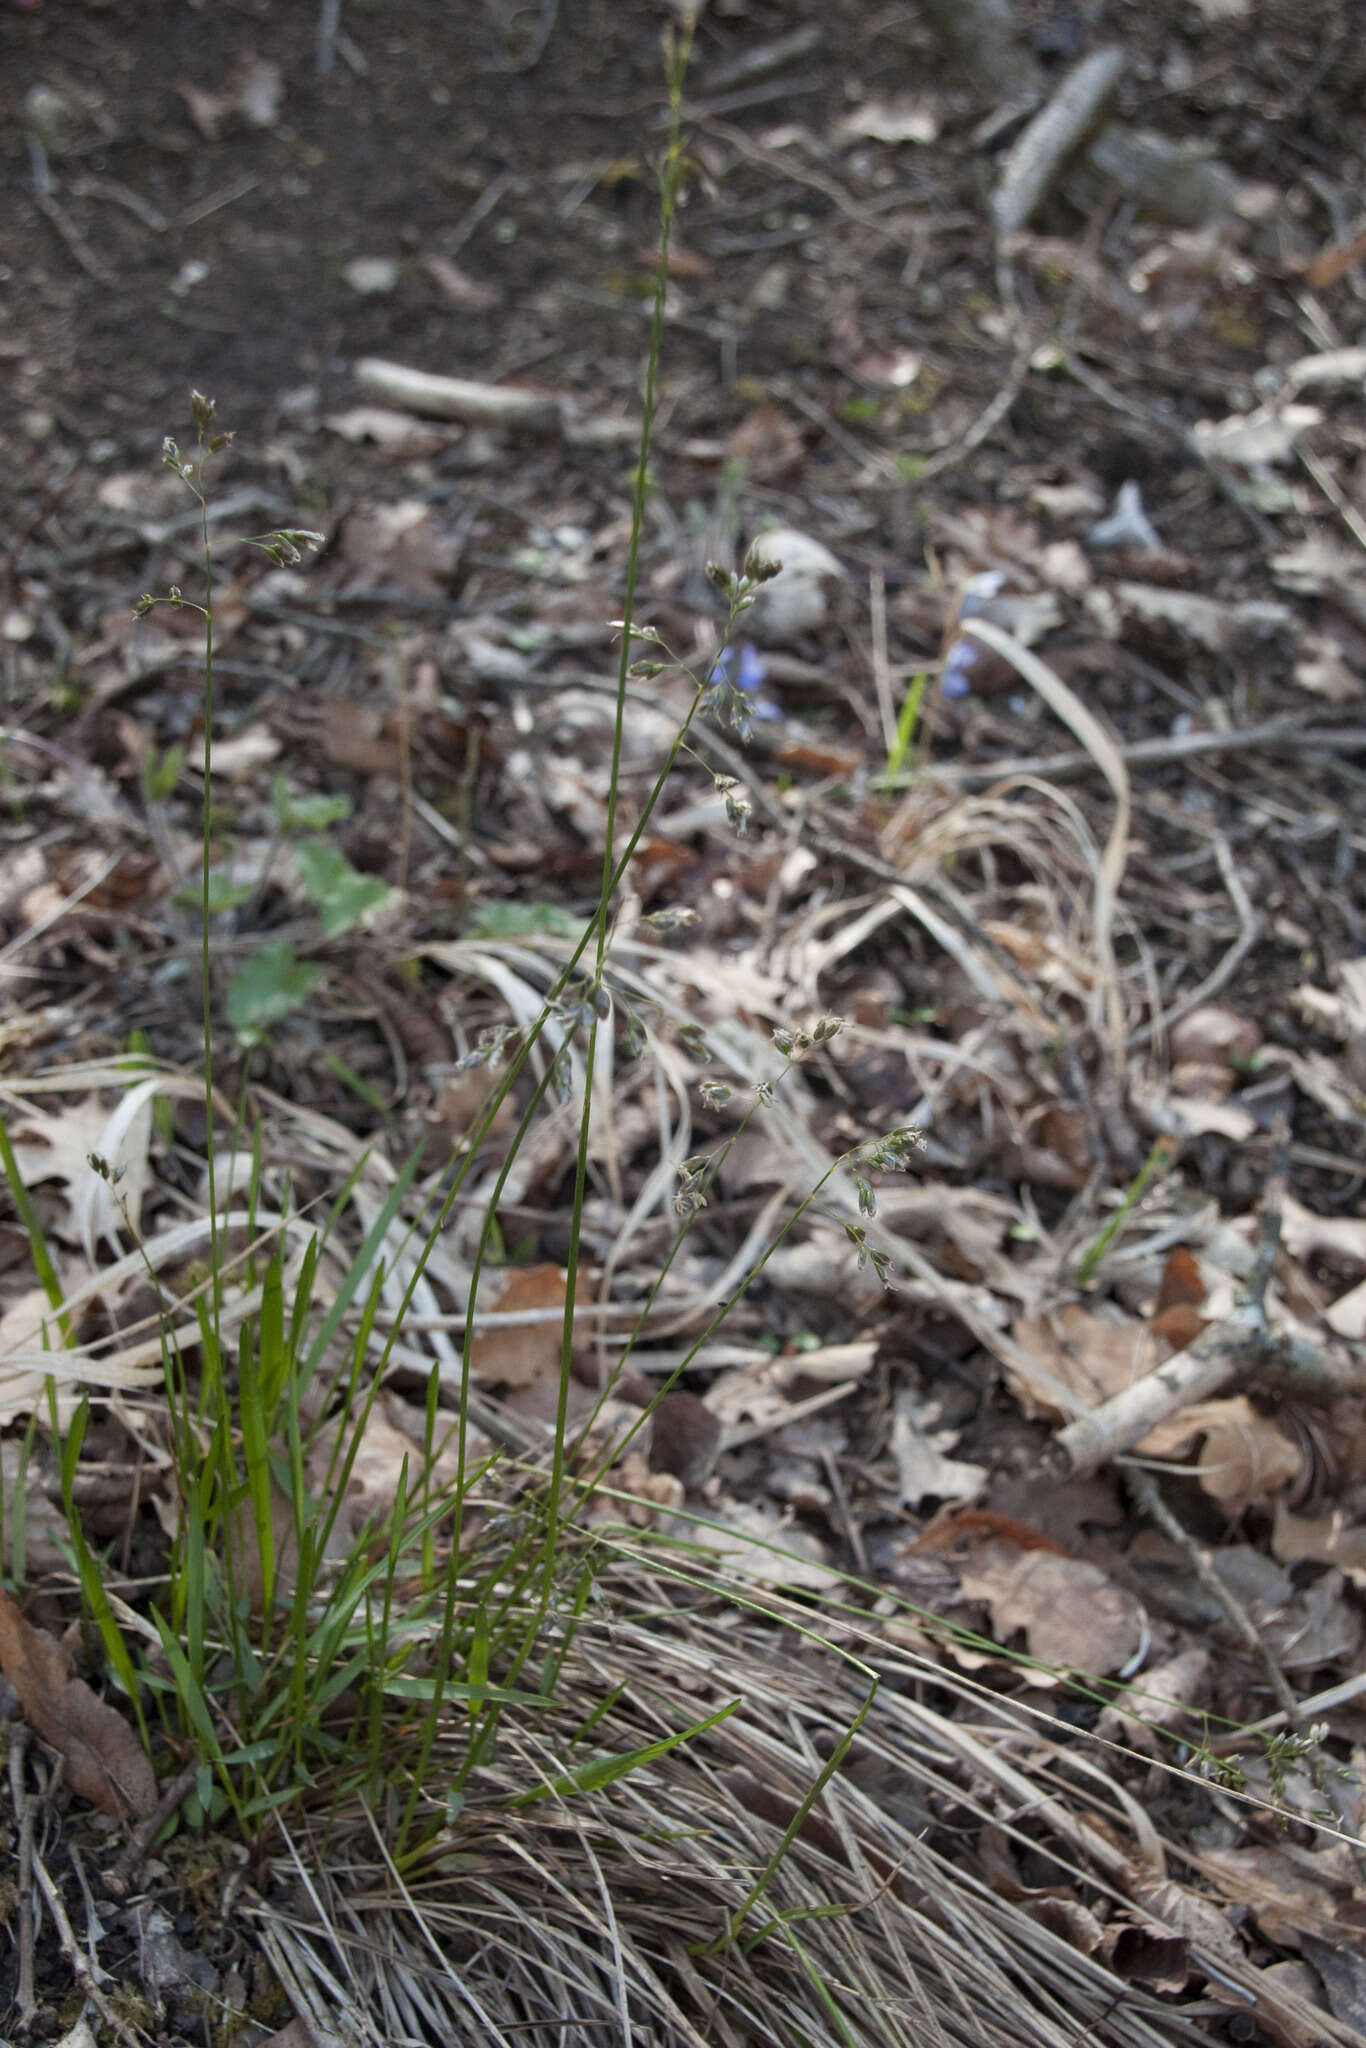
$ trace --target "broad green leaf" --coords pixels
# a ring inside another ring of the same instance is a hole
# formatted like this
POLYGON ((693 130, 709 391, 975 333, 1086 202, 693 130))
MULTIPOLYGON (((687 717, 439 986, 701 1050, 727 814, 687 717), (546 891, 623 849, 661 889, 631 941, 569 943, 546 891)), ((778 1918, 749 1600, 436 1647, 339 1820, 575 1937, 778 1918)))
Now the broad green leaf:
POLYGON ((259 1031, 305 1004, 323 977, 322 968, 296 959, 292 942, 282 941, 264 947, 239 968, 228 988, 226 1007, 228 1021, 236 1031, 259 1031))
POLYGON ((332 938, 351 928, 369 911, 382 905, 390 895, 389 887, 380 878, 358 872, 328 839, 315 838, 302 841, 294 851, 304 888, 319 910, 325 935, 332 938))
MULTIPOLYGON (((221 913, 238 907, 253 894, 253 884, 233 880, 230 869, 218 868, 209 871, 207 905, 210 915, 221 913)), ((200 911, 204 904, 204 894, 199 882, 190 882, 175 890, 172 900, 177 907, 193 911, 200 911)))
POLYGON ((291 791, 283 776, 276 776, 271 797, 281 831, 300 830, 320 832, 350 816, 351 802, 344 796, 315 795, 303 796, 291 791))
POLYGON ((466 929, 466 935, 473 938, 510 939, 545 934, 577 940, 582 935, 585 920, 567 912, 558 905, 546 903, 490 902, 477 907, 466 929))

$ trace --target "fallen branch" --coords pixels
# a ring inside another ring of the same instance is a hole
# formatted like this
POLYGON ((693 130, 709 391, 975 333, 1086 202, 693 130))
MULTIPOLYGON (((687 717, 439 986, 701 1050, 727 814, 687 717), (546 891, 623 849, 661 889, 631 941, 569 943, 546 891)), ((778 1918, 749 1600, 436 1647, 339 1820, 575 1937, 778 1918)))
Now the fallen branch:
POLYGON ((1256 1263, 1240 1301, 1227 1318, 1202 1330, 1190 1345, 1089 1413, 1068 1424, 1053 1441, 1048 1462, 1067 1477, 1085 1477, 1141 1443, 1148 1433, 1182 1410, 1236 1385, 1256 1380, 1302 1398, 1325 1400, 1361 1391, 1366 1384, 1366 1347, 1346 1345, 1338 1356, 1302 1338, 1272 1330, 1267 1321, 1265 1298, 1280 1241, 1281 1213, 1288 1162, 1288 1131, 1283 1125, 1277 1130, 1263 1203, 1256 1263))
POLYGON ((1094 127, 1117 91, 1125 68, 1124 52, 1115 46, 1095 52, 1076 65, 1011 147, 992 205, 993 221, 1001 237, 1016 233, 1028 223, 1057 178, 1062 167, 1094 127))
POLYGON ((516 426, 558 426, 561 422, 561 401, 553 394, 523 387, 491 384, 434 374, 375 358, 363 358, 354 365, 354 381, 369 394, 394 407, 423 416, 491 427, 516 426))
POLYGON ((1187 1407, 1212 1397, 1236 1380, 1251 1376, 1264 1361, 1265 1327, 1255 1309, 1236 1309, 1227 1320, 1203 1330, 1193 1343, 1090 1413, 1068 1424, 1055 1439, 1050 1460, 1069 1477, 1085 1477, 1134 1447, 1158 1425, 1187 1407))

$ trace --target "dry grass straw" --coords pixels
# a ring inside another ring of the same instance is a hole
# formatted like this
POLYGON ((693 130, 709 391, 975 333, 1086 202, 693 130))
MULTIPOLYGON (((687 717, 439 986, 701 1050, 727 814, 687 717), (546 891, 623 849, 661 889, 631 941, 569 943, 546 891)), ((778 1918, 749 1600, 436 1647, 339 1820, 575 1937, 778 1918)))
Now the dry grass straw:
MULTIPOLYGON (((987 1884, 974 1846, 985 1827, 1053 1854, 1058 1883, 1121 1899, 1114 1805, 1097 1781, 1079 1788, 1064 1748, 954 1676, 867 1637, 860 1644, 889 1674, 861 1734, 779 1856, 780 1845, 868 1697, 869 1669, 808 1631, 809 1611, 743 1587, 692 1580, 677 1606, 661 1606, 661 1560, 624 1551, 599 1580, 601 1614, 584 1622, 545 1719, 504 1731, 498 1758, 469 1781, 464 1808, 421 1863, 400 1875, 359 1809, 295 1834, 274 1875, 290 1906, 259 1909, 259 1929, 314 2013, 320 2036, 349 2044, 437 2040, 512 2048, 544 2030, 571 2048, 609 2041, 673 2048, 755 2048, 760 2043, 962 2048, 1073 2048, 1081 2040, 1146 2048, 1201 2038, 1192 2024, 1117 1977, 987 1884), (660 1740, 734 1701, 737 1710, 706 1734, 587 1796, 526 1798, 593 1752, 620 1754, 660 1740), (916 1696, 931 1682, 970 1721, 947 1720, 916 1696), (1051 1769, 1076 1811, 1043 1785, 1051 1769), (1109 1808, 1099 1826, 1085 1810, 1109 1808)), ((441 1805, 441 1749, 433 1754, 432 1807, 441 1805)), ((450 1756, 462 1747, 452 1715, 450 1756)))
MULTIPOLYGON (((957 2048, 1071 2048, 1083 2041, 1146 2048, 1201 2039, 1211 2003, 1176 2011, 1126 1982, 991 1884, 980 1852, 986 1833, 1048 1856, 1067 1895, 1161 1928, 1185 1896, 1167 1878, 1168 1851, 1144 1816, 1076 1747, 943 1666, 889 1643, 871 1616, 826 1613, 813 1635, 814 1611, 721 1573, 704 1580, 694 1557, 598 1527, 597 1539, 615 1547, 543 1714, 503 1721, 496 1756, 478 1769, 422 1860, 397 1870, 378 1816, 321 1799, 293 1810, 254 1927, 275 1969, 321 2043, 455 2042, 514 2048, 537 2036, 574 2048, 608 2040, 666 2048, 952 2043, 957 2048), (544 1788, 595 1754, 623 1756, 735 1703, 735 1711, 705 1734, 585 1794, 544 1788), (843 1767, 820 1780, 868 1697, 870 1668, 883 1682, 843 1767)), ((621 996, 652 1018, 636 1068, 596 1072, 595 1156, 614 1179, 633 1142, 648 1131, 659 1161, 632 1199, 595 1301, 581 1306, 586 1336, 607 1326, 610 1294, 648 1272, 680 1160, 694 1148, 689 1069, 669 1033, 704 1012, 717 1073, 745 1086, 773 1060, 762 1024, 820 1004, 822 975, 891 919, 911 914, 946 867, 981 877, 959 900, 981 940, 958 934, 956 957, 974 986, 1025 990, 966 1047, 909 1034, 902 1041, 934 1109, 947 1082, 969 1070, 990 1086, 997 1028, 1036 1037, 1059 1002, 1112 1014, 1114 955, 1094 950, 1108 876, 1079 811, 1056 792, 1034 790, 1035 806, 992 793, 945 809, 907 850, 904 886, 812 914, 784 934, 767 979, 695 950, 676 952, 624 929, 611 958, 621 996), (1007 890, 993 884, 992 849, 1008 845, 1032 878, 1007 890), (1029 932, 1005 957, 991 932, 1029 932)), ((351 1219, 320 1266, 320 1305, 339 1284, 347 1238, 369 1230, 394 1186, 394 1169, 329 1118, 259 1090, 265 1189, 276 1159, 348 1189, 351 1219)), ((393 1359, 457 1376, 471 1246, 457 1222, 434 1251, 393 1359)), ((560 966, 564 942, 442 950, 453 979, 482 983, 517 1016, 535 1005, 560 966)), ((799 1191, 828 1169, 820 1090, 799 1066, 764 1116, 799 1191)), ((950 1306, 1007 1365, 1014 1348, 970 1288, 943 1275, 898 1224, 893 1196, 879 1227, 901 1273, 950 1306)), ((758 1262, 773 1219, 768 1204, 721 1277, 660 1300, 646 1334, 657 1340, 705 1313, 758 1262)), ((126 1326, 98 1348, 61 1359, 71 1380, 127 1389, 152 1356, 146 1331, 126 1326)), ((415 1181, 386 1244, 386 1304, 376 1319, 375 1355, 400 1305, 412 1226, 440 1191, 437 1175, 415 1181)), ((453 1704, 429 1764, 426 1819, 442 1816, 452 1766, 469 1738, 453 1704)), ((1233 1943, 1205 1957, 1233 2007, 1270 1995, 1233 1943)), ((14 1094, 129 1086, 126 1066, 36 1076, 14 1094)), ((150 1239, 137 1258, 169 1267, 206 1226, 200 1213, 150 1239)), ((574 1134, 552 1115, 527 1170, 561 1171, 574 1134)), ((1353 2038, 1282 1990, 1284 2016, 1331 2043, 1353 2038)), ((116 1295, 133 1264, 99 1269, 72 1289, 116 1295)), ((252 1291, 225 1274, 230 1322, 254 1311, 252 1291)), ((157 1068, 165 1093, 196 1092, 199 1080, 157 1068)), ((474 1175, 466 1214, 478 1218, 489 1189, 474 1175)), ((852 1195, 832 1186, 828 1206, 853 1210, 852 1195)))

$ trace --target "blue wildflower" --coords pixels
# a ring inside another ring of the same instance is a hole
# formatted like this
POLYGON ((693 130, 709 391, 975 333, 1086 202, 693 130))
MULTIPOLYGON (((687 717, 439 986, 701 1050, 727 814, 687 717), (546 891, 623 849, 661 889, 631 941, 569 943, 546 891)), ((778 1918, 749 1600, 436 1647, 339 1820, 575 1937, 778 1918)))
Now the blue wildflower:
POLYGON ((752 642, 741 641, 725 645, 717 657, 714 674, 718 680, 743 692, 755 699, 753 707, 754 715, 762 720, 779 720, 783 715, 777 704, 759 695, 768 677, 768 669, 752 642))
POLYGON ((943 697, 950 700, 961 699, 969 694, 972 686, 969 671, 977 662, 980 650, 973 642, 958 636, 951 646, 942 675, 941 688, 943 697))

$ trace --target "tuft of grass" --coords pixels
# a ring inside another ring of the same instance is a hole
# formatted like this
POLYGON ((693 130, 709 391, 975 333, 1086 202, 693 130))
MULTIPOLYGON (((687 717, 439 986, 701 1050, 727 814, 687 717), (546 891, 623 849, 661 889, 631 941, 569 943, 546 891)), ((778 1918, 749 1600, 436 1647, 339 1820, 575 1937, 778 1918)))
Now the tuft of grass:
POLYGON ((900 776, 909 759, 914 767, 913 748, 919 726, 924 697, 929 678, 929 670, 920 670, 910 679, 898 713, 895 735, 887 757, 885 778, 888 783, 900 776))
MULTIPOLYGON (((204 748, 200 878, 179 893, 197 906, 209 1216, 207 1268, 192 1291, 192 1321, 179 1324, 150 1259, 145 1270, 160 1300, 161 1442, 172 1480, 165 1574, 133 1606, 82 1531, 75 1484, 91 1408, 85 1395, 63 1432, 54 1394, 49 1405, 75 1579, 108 1665, 150 1749, 195 1760, 194 1784, 172 1826, 231 1826, 259 1849, 295 1809, 362 1798, 377 1816, 399 1872, 417 1865, 443 1833, 502 1740, 508 1715, 533 1722, 552 1708, 607 1553, 584 1523, 602 1475, 576 1473, 567 1417, 596 1073, 623 1002, 610 967, 614 906, 625 872, 701 713, 715 712, 744 732, 749 709, 720 662, 694 680, 693 700, 630 832, 620 829, 621 764, 628 687, 678 663, 653 630, 634 622, 674 212, 686 168, 680 123, 688 37, 669 44, 670 131, 660 171, 660 230, 622 609, 610 787, 597 909, 569 926, 567 956, 530 1023, 494 1033, 472 1062, 491 1069, 486 1102, 432 1212, 412 1208, 418 1156, 402 1165, 378 1214, 336 1278, 342 1196, 319 1229, 289 1207, 268 1218, 261 1205, 262 1132, 252 1129, 250 1182, 229 1216, 219 1199, 214 918, 258 898, 285 835, 302 830, 295 860, 326 937, 339 936, 388 895, 384 884, 355 872, 326 837, 336 806, 275 789, 276 834, 255 886, 215 866, 211 788, 215 711, 215 550, 210 535, 212 467, 232 438, 217 427, 213 399, 193 392, 194 450, 167 438, 162 458, 198 503, 203 580, 194 599, 177 586, 139 599, 139 616, 165 604, 201 616, 204 748), (544 1468, 513 1468, 501 1452, 473 1449, 470 1315, 448 1418, 436 1369, 428 1382, 423 1443, 403 1463, 383 1518, 353 1529, 342 1514, 386 1371, 426 1272, 481 1147, 513 1092, 526 1097, 481 1217, 468 1289, 473 1304, 484 1268, 503 1256, 498 1203, 537 1118, 567 1093, 582 1074, 555 1422, 544 1468), (378 1309, 401 1276, 401 1299, 381 1339, 378 1309), (505 1508, 487 1513, 490 1486, 505 1508)), ((280 940, 256 949, 228 983, 223 1015, 243 1045, 259 1044, 313 993, 323 970, 280 940)), ((736 1700, 636 1746, 537 1773, 513 1804, 591 1796, 710 1734, 735 1710, 736 1700)), ((0 1156, 64 1345, 74 1342, 55 1265, 1 1125, 0 1156)), ((165 815, 185 762, 174 749, 145 763, 143 797, 169 846, 165 815)), ((639 1327, 705 1198, 716 1164, 696 1160, 684 1174, 679 1233, 639 1327)), ((728 605, 728 637, 771 566, 710 570, 728 605)), ((245 540, 277 563, 295 561, 322 536, 291 527, 245 540)), ((724 776, 716 783, 738 828, 746 818, 744 795, 724 776)), ((778 1039, 789 1064, 826 1032, 778 1039)), ((235 1157, 248 1124, 245 1079, 232 1133, 235 1157)))
MULTIPOLYGON (((209 520, 211 464, 226 445, 209 399, 194 393, 195 454, 168 440, 163 455, 201 507, 202 597, 143 597, 203 615, 204 780, 197 901, 209 1206, 209 1258, 184 1323, 147 1257, 160 1305, 160 1442, 171 1478, 165 1571, 136 1593, 85 1537, 76 1494, 90 1398, 62 1425, 52 1373, 48 1405, 74 1581, 107 1665, 154 1759, 193 1765, 193 1784, 164 1832, 230 1829, 262 1855, 294 1841, 379 1845, 375 1893, 410 1907, 417 1964, 443 1956, 413 1898, 447 1876, 480 1901, 450 1954, 470 1955, 525 1897, 545 1922, 552 1981, 580 1984, 582 1927, 553 1857, 535 1855, 535 1825, 601 1880, 600 1850, 621 1874, 675 1845, 707 1908, 682 1901, 679 1938, 660 1932, 653 1884, 629 1960, 613 1923, 619 2002, 669 2019, 658 1948, 682 1985, 741 2001, 746 2026, 772 2012, 754 1986, 775 1982, 801 2014, 789 2039, 923 2038, 869 1994, 859 1959, 902 1862, 943 1886, 945 1869, 911 1827, 882 1837, 836 1779, 871 1731, 887 1649, 868 1622, 865 1585, 831 1608, 838 1647, 798 1608, 714 1569, 714 1552, 615 1523, 610 1467, 631 1436, 589 1461, 591 1427, 631 1355, 727 1155, 794 1066, 829 1041, 837 1021, 773 1035, 780 1065, 716 1153, 682 1162, 672 1239, 594 1415, 575 1438, 568 1421, 595 1094, 617 1026, 628 1041, 639 1022, 613 960, 614 912, 628 866, 703 714, 745 732, 750 709, 720 659, 705 673, 630 831, 619 810, 628 686, 684 664, 635 616, 674 212, 687 168, 680 124, 687 35, 669 45, 670 128, 660 172, 661 221, 622 609, 610 787, 597 903, 586 921, 537 905, 485 917, 486 937, 553 937, 564 955, 534 1016, 494 1030, 469 1061, 490 1074, 485 1101, 430 1203, 417 1196, 419 1155, 399 1166, 357 1245, 343 1254, 343 1222, 362 1160, 324 1218, 262 1201, 264 1133, 251 1127, 248 1184, 232 1208, 220 1204, 216 1132, 228 1118, 215 1085, 217 1003, 241 1040, 260 1043, 311 994, 321 970, 283 942, 258 949, 220 992, 210 926, 259 892, 288 833, 325 937, 349 931, 388 891, 350 867, 325 834, 341 817, 332 799, 275 794, 276 832, 262 877, 246 891, 213 865, 214 559, 209 520), (505 1254, 497 1212, 519 1155, 538 1120, 578 1087, 577 1138, 553 1431, 540 1459, 480 1443, 472 1360, 480 1277, 505 1254), (511 1101, 518 1117, 478 1219, 462 1351, 452 1372, 433 1366, 424 1391, 421 1440, 402 1461, 383 1512, 355 1526, 346 1514, 384 1381, 477 1158, 511 1101), (858 1885, 829 1900, 793 1870, 814 1840, 832 1870, 824 1813, 835 1809, 858 1885), (765 1648, 778 1627, 827 1650, 841 1682, 830 1691, 765 1648), (776 1816, 750 1813, 717 1774, 746 1772, 752 1759, 783 1785, 776 1816), (823 1751, 792 1751, 792 1728, 830 1738, 823 1751)), ((915 1134, 895 1131, 838 1159, 798 1205, 656 1391, 654 1405, 677 1383, 788 1233, 847 1174, 861 1219, 843 1224, 859 1258, 886 1279, 887 1258, 871 1233, 875 1173, 905 1166, 915 1134)), ((992 2010, 982 2040, 1007 2040, 1015 1993, 996 1922, 959 1901, 941 1956, 930 1916, 916 1929, 938 1970, 970 1935, 992 2010)), ((69 1368, 79 1371, 57 1268, 1 1121, 0 1157, 69 1368)), ((951 1743, 907 1687, 888 1707, 906 1768, 918 1754, 935 1800, 950 1786, 951 1743)), ((1027 1803, 991 1745, 960 1733, 970 1799, 994 1782, 1003 1812, 1027 1803)), ((733 632, 772 566, 712 567, 733 632)), ((908 684, 886 773, 900 775, 915 745, 927 676, 908 684)), ((25 1572, 24 1490, 31 1426, 6 1522, 13 1574, 25 1572)), ((148 810, 169 803, 184 763, 174 752, 147 763, 148 810)), ((1096 1964, 1074 1958, 1079 2026, 1111 1986, 1096 1964)), ((999 1712, 997 1697, 906 1656, 904 1670, 999 1712)), ((284 528, 246 542, 285 562, 319 537, 284 528)), ((1110 1229, 1082 1258, 1088 1278, 1147 1182, 1142 1175, 1110 1229)), ((744 790, 715 777, 737 831, 746 821, 744 790)), ((1012 1963, 1018 1979, 1040 1938, 1030 1922, 1012 1963)), ((249 1123, 245 1080, 235 1115, 234 1157, 249 1123)), ((332 1056, 333 1072, 362 1100, 369 1086, 332 1056)), ((704 1081, 703 1102, 719 1108, 730 1088, 704 1081)), ((916 1617, 931 1641, 951 1632, 932 1616, 916 1617)))
POLYGON ((1172 1148, 1169 1141, 1159 1138, 1108 1220, 1079 1258, 1075 1270, 1076 1284, 1083 1289, 1090 1284, 1107 1252, 1121 1232, 1127 1220, 1153 1180, 1165 1170, 1171 1160, 1172 1148))

